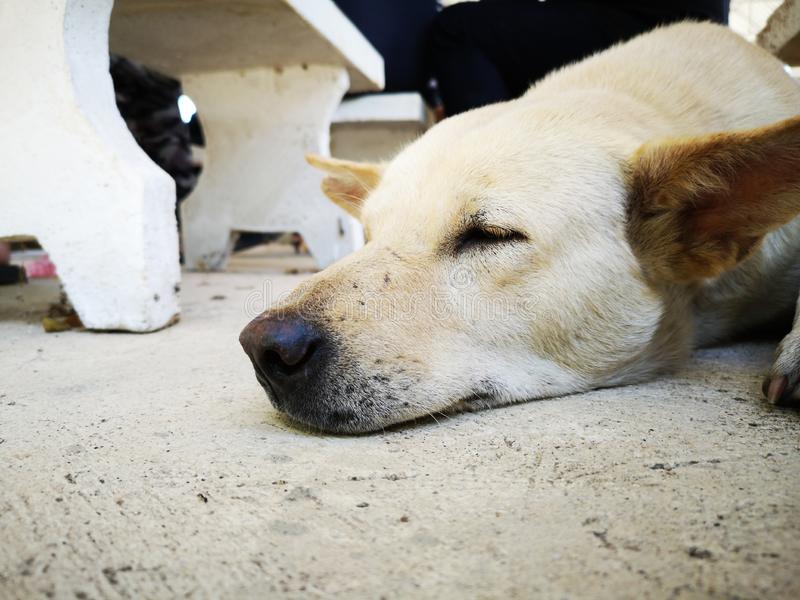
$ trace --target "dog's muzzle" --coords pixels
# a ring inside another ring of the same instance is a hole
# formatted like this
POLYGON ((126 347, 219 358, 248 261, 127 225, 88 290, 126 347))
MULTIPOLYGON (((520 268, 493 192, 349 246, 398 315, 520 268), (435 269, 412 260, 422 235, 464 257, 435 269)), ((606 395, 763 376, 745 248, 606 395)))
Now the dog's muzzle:
POLYGON ((299 382, 314 379, 323 366, 327 343, 322 333, 309 322, 297 316, 279 315, 272 316, 268 313, 253 320, 241 332, 239 340, 245 352, 250 358, 260 383, 273 392, 274 398, 279 405, 293 392, 299 382))
POLYGON ((251 361, 258 381, 266 390, 275 408, 306 424, 330 430, 345 430, 356 417, 353 411, 345 409, 337 401, 331 382, 335 352, 334 342, 324 329, 299 315, 268 312, 251 321, 240 334, 240 343, 251 361))

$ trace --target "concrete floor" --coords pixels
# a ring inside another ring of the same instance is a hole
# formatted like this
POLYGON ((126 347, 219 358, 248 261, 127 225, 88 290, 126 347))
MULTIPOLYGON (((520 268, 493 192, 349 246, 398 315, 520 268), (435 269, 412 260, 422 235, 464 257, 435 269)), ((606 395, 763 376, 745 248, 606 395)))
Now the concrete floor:
POLYGON ((360 438, 317 435, 295 429, 271 409, 236 341, 238 333, 260 301, 266 280, 276 295, 298 283, 304 275, 285 275, 280 263, 241 259, 230 274, 185 274, 182 319, 179 325, 154 334, 43 333, 39 320, 58 290, 51 281, 0 290, 0 598, 409 598, 800 598, 800 415, 765 407, 759 398, 760 375, 770 362, 770 344, 749 344, 700 352, 682 373, 656 383, 443 418, 360 438))

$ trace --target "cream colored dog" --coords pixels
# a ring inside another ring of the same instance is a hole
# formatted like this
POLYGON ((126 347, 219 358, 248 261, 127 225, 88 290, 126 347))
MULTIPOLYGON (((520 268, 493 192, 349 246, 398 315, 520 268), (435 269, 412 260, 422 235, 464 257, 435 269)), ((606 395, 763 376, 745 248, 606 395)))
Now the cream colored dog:
MULTIPOLYGON (((328 173, 322 188, 333 201, 363 222, 368 242, 364 248, 308 280, 284 303, 255 318, 243 331, 240 339, 275 406, 303 423, 333 431, 367 431, 423 415, 460 407, 488 407, 646 380, 682 364, 694 346, 707 345, 791 316, 800 290, 800 115, 800 86, 787 75, 779 61, 719 25, 686 23, 658 29, 550 75, 517 100, 489 106, 442 121, 386 165, 360 164, 312 156, 310 162, 328 173)), ((800 397, 800 326, 798 322, 781 344, 764 390, 773 403, 800 397)))

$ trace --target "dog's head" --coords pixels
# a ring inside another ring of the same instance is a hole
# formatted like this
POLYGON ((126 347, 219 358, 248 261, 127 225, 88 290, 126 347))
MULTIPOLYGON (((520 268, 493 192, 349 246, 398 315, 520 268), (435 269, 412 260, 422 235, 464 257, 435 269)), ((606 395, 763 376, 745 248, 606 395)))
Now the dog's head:
POLYGON ((786 222, 799 212, 798 196, 784 193, 800 184, 800 119, 755 131, 649 144, 627 157, 605 139, 592 137, 592 124, 536 112, 514 103, 492 106, 443 121, 385 166, 309 157, 310 163, 328 172, 322 188, 334 202, 363 222, 367 241, 365 247, 306 281, 288 300, 257 317, 243 331, 240 339, 275 407, 304 423, 330 431, 363 432, 456 407, 484 407, 637 381, 682 359, 691 347, 691 325, 684 286, 719 273, 745 258, 767 232, 786 222))

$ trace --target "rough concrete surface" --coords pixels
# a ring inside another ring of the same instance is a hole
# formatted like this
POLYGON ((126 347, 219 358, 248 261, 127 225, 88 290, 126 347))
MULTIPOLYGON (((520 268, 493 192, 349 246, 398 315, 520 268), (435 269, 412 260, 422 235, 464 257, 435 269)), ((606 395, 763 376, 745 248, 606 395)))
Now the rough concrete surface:
POLYGON ((0 598, 172 598, 800 598, 800 415, 766 407, 759 398, 760 377, 771 358, 771 344, 745 344, 699 352, 683 372, 658 382, 422 422, 367 436, 341 437, 305 432, 284 421, 269 405, 236 341, 265 279, 270 279, 274 295, 303 279, 277 270, 253 274, 246 262, 227 274, 185 274, 182 294, 183 314, 179 325, 153 334, 43 333, 38 321, 58 290, 52 281, 0 290, 0 598))

